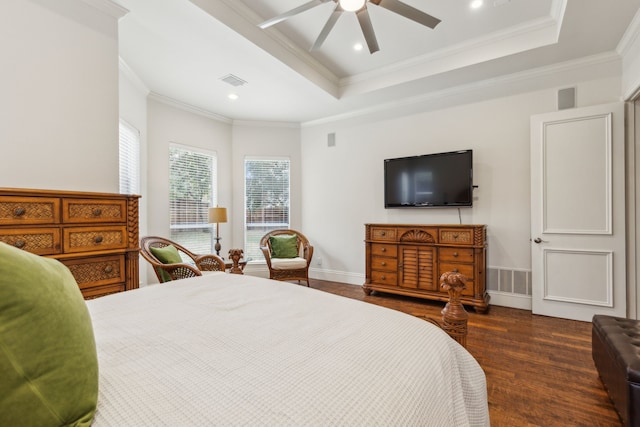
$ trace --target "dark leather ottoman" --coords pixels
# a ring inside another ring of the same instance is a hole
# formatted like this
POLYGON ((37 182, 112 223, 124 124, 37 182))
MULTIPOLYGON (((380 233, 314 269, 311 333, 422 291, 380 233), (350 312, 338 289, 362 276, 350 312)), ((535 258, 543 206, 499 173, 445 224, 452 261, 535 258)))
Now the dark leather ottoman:
POLYGON ((595 315, 592 320, 592 355, 595 365, 612 401, 622 420, 626 426, 640 427, 640 321, 601 315, 595 315))

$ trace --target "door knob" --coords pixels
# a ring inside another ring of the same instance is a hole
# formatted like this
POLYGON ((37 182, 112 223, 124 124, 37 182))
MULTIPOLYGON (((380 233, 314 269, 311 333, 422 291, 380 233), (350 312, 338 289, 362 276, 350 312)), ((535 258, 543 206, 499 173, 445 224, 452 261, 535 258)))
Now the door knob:
POLYGON ((537 244, 542 243, 542 239, 538 237, 539 238, 536 238, 532 241, 535 241, 533 242, 537 244))

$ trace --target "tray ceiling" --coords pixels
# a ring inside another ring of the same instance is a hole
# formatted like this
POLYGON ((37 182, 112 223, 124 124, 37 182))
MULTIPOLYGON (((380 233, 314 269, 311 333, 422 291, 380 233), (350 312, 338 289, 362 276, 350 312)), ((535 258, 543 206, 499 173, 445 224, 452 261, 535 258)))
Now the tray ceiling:
POLYGON ((365 48, 357 52, 352 46, 365 41, 354 13, 344 12, 320 49, 309 50, 335 6, 334 2, 327 2, 263 30, 256 24, 308 2, 298 0, 114 0, 129 11, 120 21, 120 56, 126 64, 156 96, 174 100, 230 119, 304 122, 369 107, 373 104, 390 104, 413 94, 420 94, 591 55, 614 51, 640 4, 640 0, 605 2, 597 0, 485 0, 482 8, 470 9, 470 0, 401 0, 443 21, 434 29, 428 28, 373 4, 368 7, 380 50, 372 54, 365 48), (234 88, 220 79, 230 74, 246 81, 245 85, 234 88), (234 102, 226 97, 232 90, 239 97, 234 102))

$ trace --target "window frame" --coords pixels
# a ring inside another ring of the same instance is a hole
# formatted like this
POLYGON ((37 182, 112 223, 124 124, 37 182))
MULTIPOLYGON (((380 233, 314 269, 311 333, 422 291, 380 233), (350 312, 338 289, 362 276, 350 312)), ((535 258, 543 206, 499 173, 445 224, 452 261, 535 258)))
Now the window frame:
POLYGON ((259 241, 268 231, 278 229, 290 229, 291 225, 291 170, 292 162, 290 156, 258 156, 252 155, 250 156, 245 156, 243 162, 243 190, 244 194, 243 203, 243 210, 244 256, 254 262, 265 262, 264 257, 259 247, 259 241), (255 230, 252 234, 248 226, 251 224, 260 224, 258 223, 249 223, 247 220, 249 216, 248 207, 247 176, 247 163, 253 161, 286 161, 288 164, 287 191, 287 214, 286 212, 287 222, 272 226, 263 225, 260 230, 255 230), (258 245, 254 253, 253 245, 258 245))
MULTIPOLYGON (((215 253, 214 244, 215 246, 216 224, 208 223, 208 207, 217 206, 218 200, 218 175, 219 171, 218 162, 218 156, 217 151, 175 142, 170 142, 168 155, 169 189, 168 199, 169 203, 169 231, 171 239, 184 246, 191 251, 198 254, 206 254, 215 253), (171 215, 179 215, 172 205, 174 201, 172 197, 172 179, 173 173, 171 162, 171 158, 172 150, 180 150, 198 155, 210 157, 212 163, 210 195, 206 208, 200 211, 198 216, 202 217, 204 222, 197 222, 181 224, 178 222, 174 223, 171 215), (191 230, 195 233, 199 230, 210 235, 206 247, 195 247, 195 242, 188 241, 180 238, 174 234, 176 230, 191 230)), ((191 262, 191 259, 185 261, 191 262)))

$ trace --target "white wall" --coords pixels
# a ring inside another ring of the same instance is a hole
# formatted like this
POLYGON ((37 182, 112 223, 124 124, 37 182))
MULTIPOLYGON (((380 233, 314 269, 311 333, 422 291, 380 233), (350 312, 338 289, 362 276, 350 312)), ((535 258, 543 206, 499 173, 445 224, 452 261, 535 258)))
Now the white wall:
MULTIPOLYGON (((556 110, 557 87, 547 89, 383 120, 378 117, 369 121, 361 119, 302 127, 303 195, 303 229, 315 246, 314 258, 322 258, 322 268, 314 266, 315 276, 357 284, 363 283, 365 266, 364 253, 364 223, 459 223, 458 209, 383 209, 383 159, 464 149, 474 149, 474 183, 480 187, 474 191, 474 207, 461 209, 461 223, 488 224, 488 263, 490 267, 530 270, 530 160, 529 147, 531 115, 556 110), (327 135, 330 131, 336 133, 336 147, 327 147, 327 135)), ((620 100, 621 81, 619 76, 577 83, 578 107, 620 100)))
POLYGON ((118 67, 117 18, 77 0, 1 0, 0 5, 0 90, 3 99, 0 105, 0 139, 2 146, 2 166, 0 170, 0 182, 3 187, 22 187, 46 189, 118 192, 118 67))

